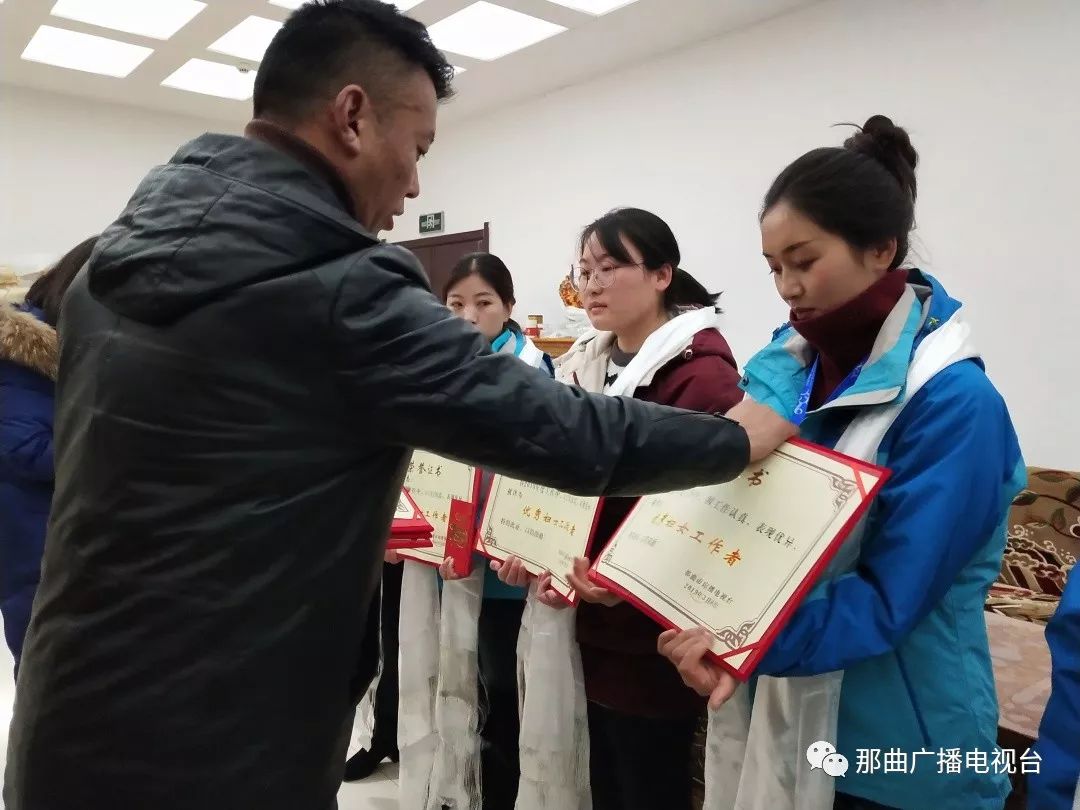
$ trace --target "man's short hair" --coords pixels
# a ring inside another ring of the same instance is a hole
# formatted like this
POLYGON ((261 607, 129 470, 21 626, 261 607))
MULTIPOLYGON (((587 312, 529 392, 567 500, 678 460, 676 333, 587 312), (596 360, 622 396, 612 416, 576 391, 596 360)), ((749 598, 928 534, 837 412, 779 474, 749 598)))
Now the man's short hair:
POLYGON ((437 98, 441 100, 451 97, 454 69, 431 41, 426 28, 419 22, 402 14, 394 5, 376 0, 312 0, 295 11, 287 20, 271 42, 260 65, 254 85, 253 112, 256 117, 277 117, 293 120, 302 119, 318 104, 334 97, 344 85, 357 83, 375 98, 392 96, 395 84, 409 69, 421 67, 433 81, 437 98))

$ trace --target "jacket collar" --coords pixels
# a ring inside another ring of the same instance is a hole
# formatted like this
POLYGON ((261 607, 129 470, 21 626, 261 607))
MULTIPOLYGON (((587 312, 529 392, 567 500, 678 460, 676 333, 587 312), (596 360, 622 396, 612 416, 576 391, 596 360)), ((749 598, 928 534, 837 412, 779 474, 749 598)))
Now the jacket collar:
POLYGON ((341 175, 324 154, 306 141, 284 128, 268 120, 255 118, 246 125, 244 132, 245 137, 261 141, 283 152, 296 160, 318 176, 326 181, 350 216, 356 217, 355 205, 351 194, 341 175))
MULTIPOLYGON (((696 335, 706 329, 719 329, 720 314, 713 308, 698 308, 682 312, 655 331, 620 376, 623 385, 615 384, 611 391, 612 395, 633 396, 636 389, 650 385, 658 372, 692 346, 696 335)), ((603 392, 611 350, 616 340, 614 333, 592 330, 584 335, 556 362, 558 379, 581 386, 590 393, 603 392)))
POLYGON ((27 368, 55 381, 57 374, 57 368, 59 349, 56 330, 36 317, 32 312, 19 310, 11 306, 0 306, 0 359, 27 368))
POLYGON ((603 392, 610 350, 615 341, 615 333, 591 331, 583 336, 561 357, 556 360, 556 378, 561 381, 579 386, 592 394, 603 392))
MULTIPOLYGON (((933 277, 912 269, 906 289, 883 323, 867 360, 853 385, 843 394, 812 413, 832 408, 880 405, 894 402, 903 394, 912 352, 924 337, 950 318, 961 307, 933 277)), ((805 386, 809 366, 814 361, 815 350, 789 323, 775 331, 773 341, 747 363, 742 387, 757 401, 771 405, 780 412, 789 416, 805 386)))

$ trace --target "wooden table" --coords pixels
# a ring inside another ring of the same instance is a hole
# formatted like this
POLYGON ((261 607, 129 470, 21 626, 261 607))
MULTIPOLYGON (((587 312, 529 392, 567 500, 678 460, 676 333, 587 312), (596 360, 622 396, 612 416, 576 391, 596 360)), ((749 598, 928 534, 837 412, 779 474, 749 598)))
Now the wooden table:
POLYGON ((546 353, 553 358, 557 358, 563 354, 574 344, 574 338, 544 337, 539 338, 535 338, 534 342, 540 350, 546 353))

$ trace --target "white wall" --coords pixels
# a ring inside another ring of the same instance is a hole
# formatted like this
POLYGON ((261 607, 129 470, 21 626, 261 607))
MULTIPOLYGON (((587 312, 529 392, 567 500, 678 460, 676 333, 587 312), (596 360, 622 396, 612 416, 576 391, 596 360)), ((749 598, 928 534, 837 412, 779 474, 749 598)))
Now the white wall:
POLYGON ((1080 83, 1080 4, 1070 0, 904 0, 832 0, 668 57, 462 124, 440 134, 431 156, 422 166, 422 197, 410 206, 392 239, 414 238, 418 213, 444 210, 449 231, 469 230, 491 221, 492 249, 509 263, 518 286, 519 314, 542 312, 550 325, 558 318, 557 283, 574 258, 574 241, 582 226, 612 206, 635 205, 652 209, 669 220, 681 241, 684 267, 724 295, 728 339, 743 362, 786 316, 761 257, 756 217, 762 195, 779 169, 807 149, 841 142, 845 132, 829 125, 884 112, 909 129, 922 158, 916 246, 918 263, 938 275, 954 295, 966 301, 991 374, 1009 402, 1029 463, 1080 468, 1078 340, 1080 277, 1074 242, 1080 218, 1080 83))
POLYGON ((22 273, 42 269, 82 240, 109 225, 120 212, 150 167, 167 161, 181 144, 209 130, 222 131, 224 124, 0 84, 0 263, 22 273))

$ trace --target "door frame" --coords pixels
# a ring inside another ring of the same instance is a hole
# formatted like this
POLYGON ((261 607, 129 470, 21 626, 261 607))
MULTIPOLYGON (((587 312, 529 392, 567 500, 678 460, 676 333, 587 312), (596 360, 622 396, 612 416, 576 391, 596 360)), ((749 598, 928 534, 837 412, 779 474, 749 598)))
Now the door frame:
POLYGON ((410 250, 417 247, 437 247, 442 245, 468 241, 481 241, 485 252, 490 252, 490 222, 485 222, 482 229, 471 231, 439 235, 414 239, 395 243, 400 246, 410 250))

